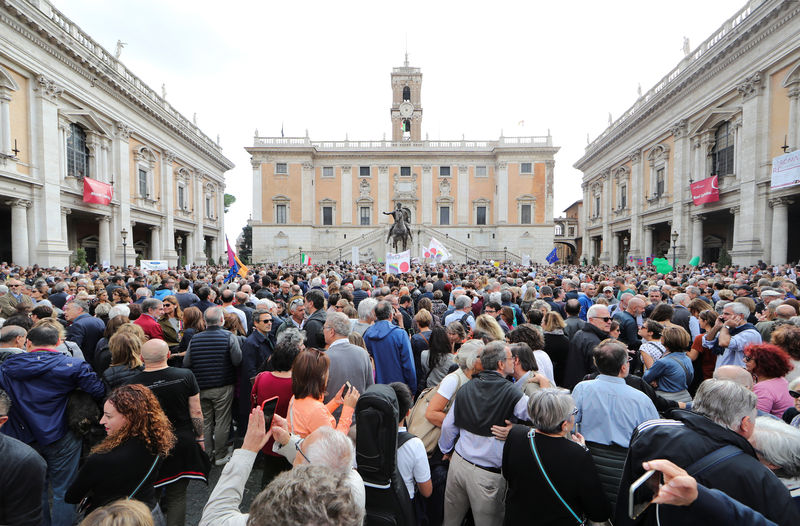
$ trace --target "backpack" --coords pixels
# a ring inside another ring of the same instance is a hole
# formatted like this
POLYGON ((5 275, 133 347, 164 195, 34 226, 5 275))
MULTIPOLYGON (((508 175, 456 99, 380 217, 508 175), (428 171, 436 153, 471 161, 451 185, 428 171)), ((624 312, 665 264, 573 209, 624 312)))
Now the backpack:
POLYGON ((464 328, 467 334, 469 334, 472 329, 472 328, 468 322, 468 318, 472 316, 472 312, 468 312, 463 315, 461 319, 459 320, 462 325, 464 328))
MULTIPOLYGON (((409 432, 422 440, 429 457, 432 455, 436 448, 441 434, 441 428, 436 426, 429 421, 425 416, 428 406, 432 398, 438 391, 440 384, 436 384, 438 385, 424 389, 417 399, 407 419, 407 428, 409 432)), ((454 373, 458 379, 458 385, 453 395, 444 407, 444 413, 448 412, 455 398, 455 395, 465 382, 466 378, 463 374, 457 371, 454 373)))
MULTIPOLYGON (((388 385, 376 384, 371 386, 360 396, 355 408, 356 436, 356 455, 357 469, 365 484, 366 508, 365 526, 412 526, 416 524, 415 512, 406 487, 397 470, 398 426, 398 404, 394 390, 388 385)), ((409 439, 404 436, 403 442, 409 439)))

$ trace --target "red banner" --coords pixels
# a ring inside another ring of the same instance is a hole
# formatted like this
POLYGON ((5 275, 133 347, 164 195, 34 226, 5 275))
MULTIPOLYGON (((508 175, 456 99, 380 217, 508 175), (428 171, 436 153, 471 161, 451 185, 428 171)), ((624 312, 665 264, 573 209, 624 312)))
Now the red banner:
POLYGON ((111 202, 113 195, 113 186, 84 176, 84 186, 83 201, 87 203, 94 203, 107 205, 111 202))
POLYGON ((692 198, 695 205, 700 205, 719 201, 719 195, 718 178, 715 174, 714 176, 695 182, 690 185, 692 198))

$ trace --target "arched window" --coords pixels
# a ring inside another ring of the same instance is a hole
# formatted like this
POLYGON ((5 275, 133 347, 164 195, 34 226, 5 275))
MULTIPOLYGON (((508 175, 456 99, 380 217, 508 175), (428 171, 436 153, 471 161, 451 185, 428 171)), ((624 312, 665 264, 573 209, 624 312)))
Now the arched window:
POLYGON ((74 123, 70 125, 70 131, 67 140, 66 150, 67 158, 67 176, 76 177, 82 177, 89 176, 89 151, 86 144, 86 133, 80 125, 74 123))
POLYGON ((734 136, 730 129, 729 122, 725 122, 717 128, 715 135, 715 143, 712 152, 712 175, 720 175, 718 176, 730 175, 734 173, 734 136))
POLYGON ((410 89, 407 85, 403 89, 402 101, 410 101, 411 99, 411 94, 410 89))
POLYGON ((560 224, 556 224, 555 227, 555 235, 558 236, 562 236, 563 234, 563 226, 560 224))
POLYGON ((411 131, 411 124, 410 120, 406 119, 405 119, 402 126, 402 130, 405 134, 406 132, 410 133, 411 131))

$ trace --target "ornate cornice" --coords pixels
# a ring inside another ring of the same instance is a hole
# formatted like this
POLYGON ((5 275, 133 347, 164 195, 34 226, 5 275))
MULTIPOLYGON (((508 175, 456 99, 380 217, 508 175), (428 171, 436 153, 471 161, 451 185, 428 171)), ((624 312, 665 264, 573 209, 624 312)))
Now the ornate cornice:
POLYGON ((794 203, 794 199, 787 197, 778 197, 769 199, 769 206, 773 208, 781 206, 785 207, 790 205, 794 203))
POLYGON ((127 124, 121 121, 117 121, 114 125, 114 132, 116 137, 126 140, 130 138, 133 132, 132 128, 127 124))
POLYGON ((683 119, 671 126, 670 131, 675 139, 680 139, 686 137, 688 134, 688 119, 683 119))
POLYGON ((39 75, 36 80, 36 84, 34 86, 34 90, 40 93, 41 96, 54 100, 60 97, 63 93, 64 89, 57 83, 53 80, 43 75, 39 75))
POLYGON ((32 205, 32 201, 24 199, 15 199, 9 200, 4 203, 8 206, 13 207, 11 208, 20 207, 26 209, 30 208, 32 205))
POLYGON ((761 86, 762 76, 760 72, 755 72, 744 79, 744 81, 737 86, 737 90, 742 97, 745 102, 758 94, 764 88, 761 86))

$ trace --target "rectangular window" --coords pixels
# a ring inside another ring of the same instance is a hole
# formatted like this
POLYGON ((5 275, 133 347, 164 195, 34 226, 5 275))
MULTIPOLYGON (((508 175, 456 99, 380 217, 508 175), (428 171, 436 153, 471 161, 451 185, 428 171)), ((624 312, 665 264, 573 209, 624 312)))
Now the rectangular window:
POLYGON ((333 207, 329 206, 324 206, 322 210, 323 214, 323 225, 333 225, 333 207))
POLYGON ((148 172, 145 170, 140 168, 138 171, 138 188, 140 197, 148 197, 148 172))
POLYGON ((572 226, 570 226, 569 229, 569 237, 574 237, 575 235, 575 228, 572 226))
POLYGON ((280 205, 276 205, 276 224, 286 224, 287 220, 287 205, 283 204, 278 204, 280 205))
POLYGON ((627 208, 627 187, 624 185, 620 187, 620 209, 624 209, 627 208))
POLYGON ((371 224, 371 208, 367 206, 361 206, 360 209, 360 225, 367 226, 371 224))
POLYGON ((439 170, 439 175, 442 177, 449 177, 451 174, 451 167, 449 166, 441 166, 439 170))
POLYGON ((178 208, 181 210, 185 210, 186 206, 185 186, 181 185, 178 185, 177 190, 177 194, 178 208))
POLYGON ((487 167, 485 166, 476 166, 475 169, 475 176, 478 177, 486 177, 487 175, 487 167))
POLYGON ((478 206, 477 209, 477 217, 476 224, 481 225, 486 225, 486 217, 487 207, 483 206, 478 206))
POLYGON ((450 225, 450 206, 441 206, 439 212, 440 210, 439 225, 450 225))
POLYGON ((322 176, 325 177, 334 177, 334 168, 331 166, 326 166, 322 168, 322 176))
POLYGON ((287 163, 276 163, 275 168, 275 173, 278 174, 284 175, 288 174, 288 170, 287 163))
POLYGON ((212 219, 213 218, 213 214, 212 199, 209 195, 205 198, 206 218, 212 219))
POLYGON ((521 217, 520 224, 532 224, 532 204, 522 204, 521 207, 521 217))
POLYGON ((600 208, 600 196, 598 195, 599 196, 595 196, 595 208, 594 215, 595 217, 599 217, 601 213, 600 208))
POLYGON ((409 166, 402 166, 400 169, 400 175, 402 176, 406 176, 410 177, 411 175, 411 167, 409 166))
POLYGON ((528 162, 524 162, 520 164, 520 173, 525 174, 531 174, 532 172, 532 163, 528 162))
POLYGON ((665 192, 665 179, 664 168, 659 168, 656 172, 656 196, 658 197, 662 196, 665 192))
POLYGON ((359 176, 362 177, 370 177, 371 173, 371 171, 370 166, 360 166, 359 169, 359 176))

